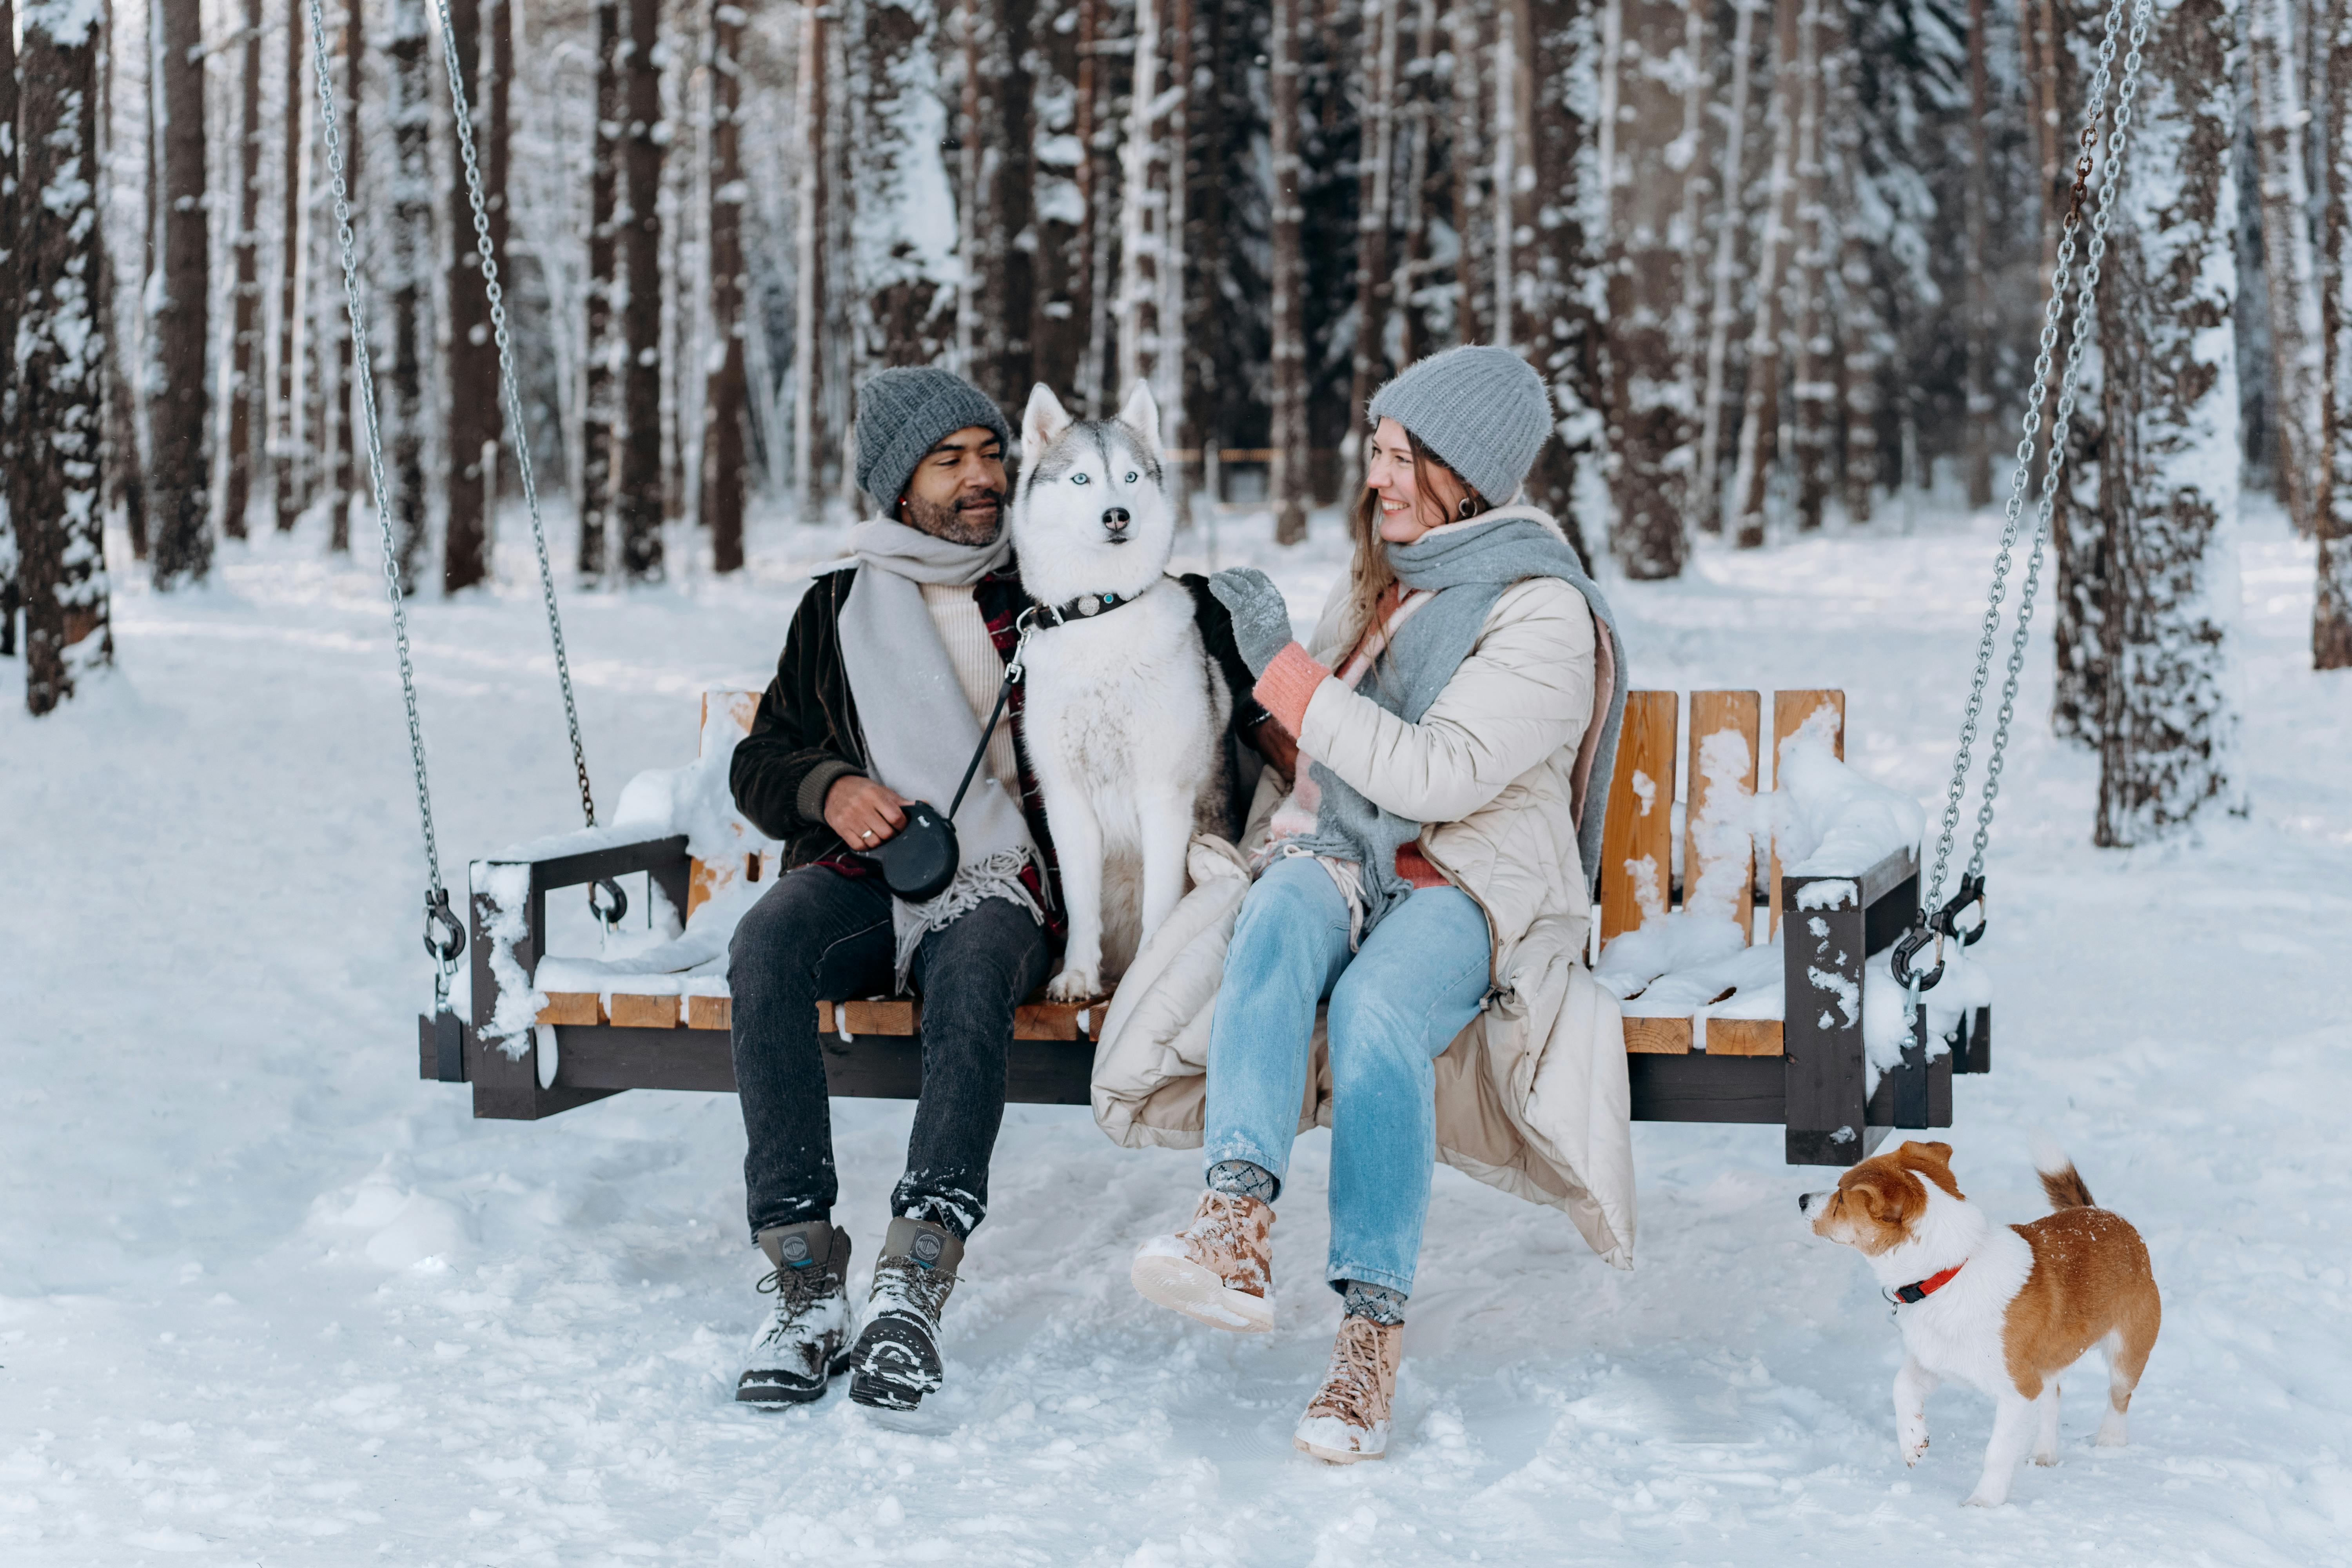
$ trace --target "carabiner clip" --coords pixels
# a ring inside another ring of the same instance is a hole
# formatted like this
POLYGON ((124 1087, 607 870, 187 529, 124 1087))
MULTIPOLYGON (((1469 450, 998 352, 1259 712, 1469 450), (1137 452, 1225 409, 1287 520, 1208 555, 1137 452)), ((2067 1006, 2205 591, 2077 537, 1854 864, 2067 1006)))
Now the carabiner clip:
POLYGON ((449 909, 446 889, 436 888, 428 890, 425 900, 425 923, 423 944, 444 974, 453 968, 457 959, 464 952, 467 943, 467 930, 449 909))
POLYGON ((1933 987, 1940 981, 1945 970, 1942 953, 1944 933, 1930 921, 1922 921, 1897 941, 1890 957, 1890 973, 1897 984, 1915 995, 1917 992, 1933 987), (1922 971, 1913 968, 1913 960, 1933 940, 1937 950, 1932 968, 1922 971))

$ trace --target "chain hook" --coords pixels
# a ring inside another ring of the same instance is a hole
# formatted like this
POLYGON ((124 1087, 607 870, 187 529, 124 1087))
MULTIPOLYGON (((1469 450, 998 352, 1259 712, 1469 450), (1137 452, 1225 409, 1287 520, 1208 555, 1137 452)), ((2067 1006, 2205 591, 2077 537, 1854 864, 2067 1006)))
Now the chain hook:
POLYGON ((592 911, 610 931, 625 917, 629 907, 627 896, 616 879, 605 876, 590 884, 587 901, 592 911), (601 890, 608 896, 608 901, 601 904, 596 894, 601 890))

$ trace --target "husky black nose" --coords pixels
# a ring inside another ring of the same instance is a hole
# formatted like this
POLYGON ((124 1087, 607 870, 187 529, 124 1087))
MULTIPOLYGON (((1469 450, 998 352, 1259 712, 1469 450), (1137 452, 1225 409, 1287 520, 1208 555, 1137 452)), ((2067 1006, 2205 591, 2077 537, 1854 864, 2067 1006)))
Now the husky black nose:
POLYGON ((1131 520, 1130 515, 1127 509, 1116 507, 1104 510, 1102 521, 1107 530, 1115 534, 1122 532, 1128 528, 1131 520))

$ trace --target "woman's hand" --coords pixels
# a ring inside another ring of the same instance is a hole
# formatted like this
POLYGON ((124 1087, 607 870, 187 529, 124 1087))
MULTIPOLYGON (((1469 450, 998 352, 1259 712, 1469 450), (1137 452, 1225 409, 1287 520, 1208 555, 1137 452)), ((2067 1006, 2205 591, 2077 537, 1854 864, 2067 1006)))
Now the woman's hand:
POLYGON ((905 825, 904 806, 912 803, 887 786, 863 775, 846 774, 834 783, 826 794, 824 808, 824 821, 852 851, 871 851, 905 825))
POLYGON ((1268 665, 1294 639, 1288 608, 1280 592, 1264 572, 1248 567, 1227 569, 1210 577, 1211 593, 1230 611, 1236 648, 1254 676, 1262 675, 1268 665))

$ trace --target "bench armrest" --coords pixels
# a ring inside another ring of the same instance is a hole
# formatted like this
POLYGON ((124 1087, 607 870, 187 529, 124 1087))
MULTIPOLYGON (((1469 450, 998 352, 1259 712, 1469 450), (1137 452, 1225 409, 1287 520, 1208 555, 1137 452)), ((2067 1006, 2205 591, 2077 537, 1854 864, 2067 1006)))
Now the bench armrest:
POLYGON ((687 907, 689 868, 687 835, 670 835, 659 838, 584 849, 558 849, 544 856, 477 861, 468 868, 471 893, 472 1021, 477 1036, 485 1041, 507 1038, 526 1030, 531 1011, 510 1005, 503 1024, 499 1018, 501 994, 519 992, 527 997, 537 963, 545 952, 547 892, 644 872, 660 888, 682 919, 687 907))

